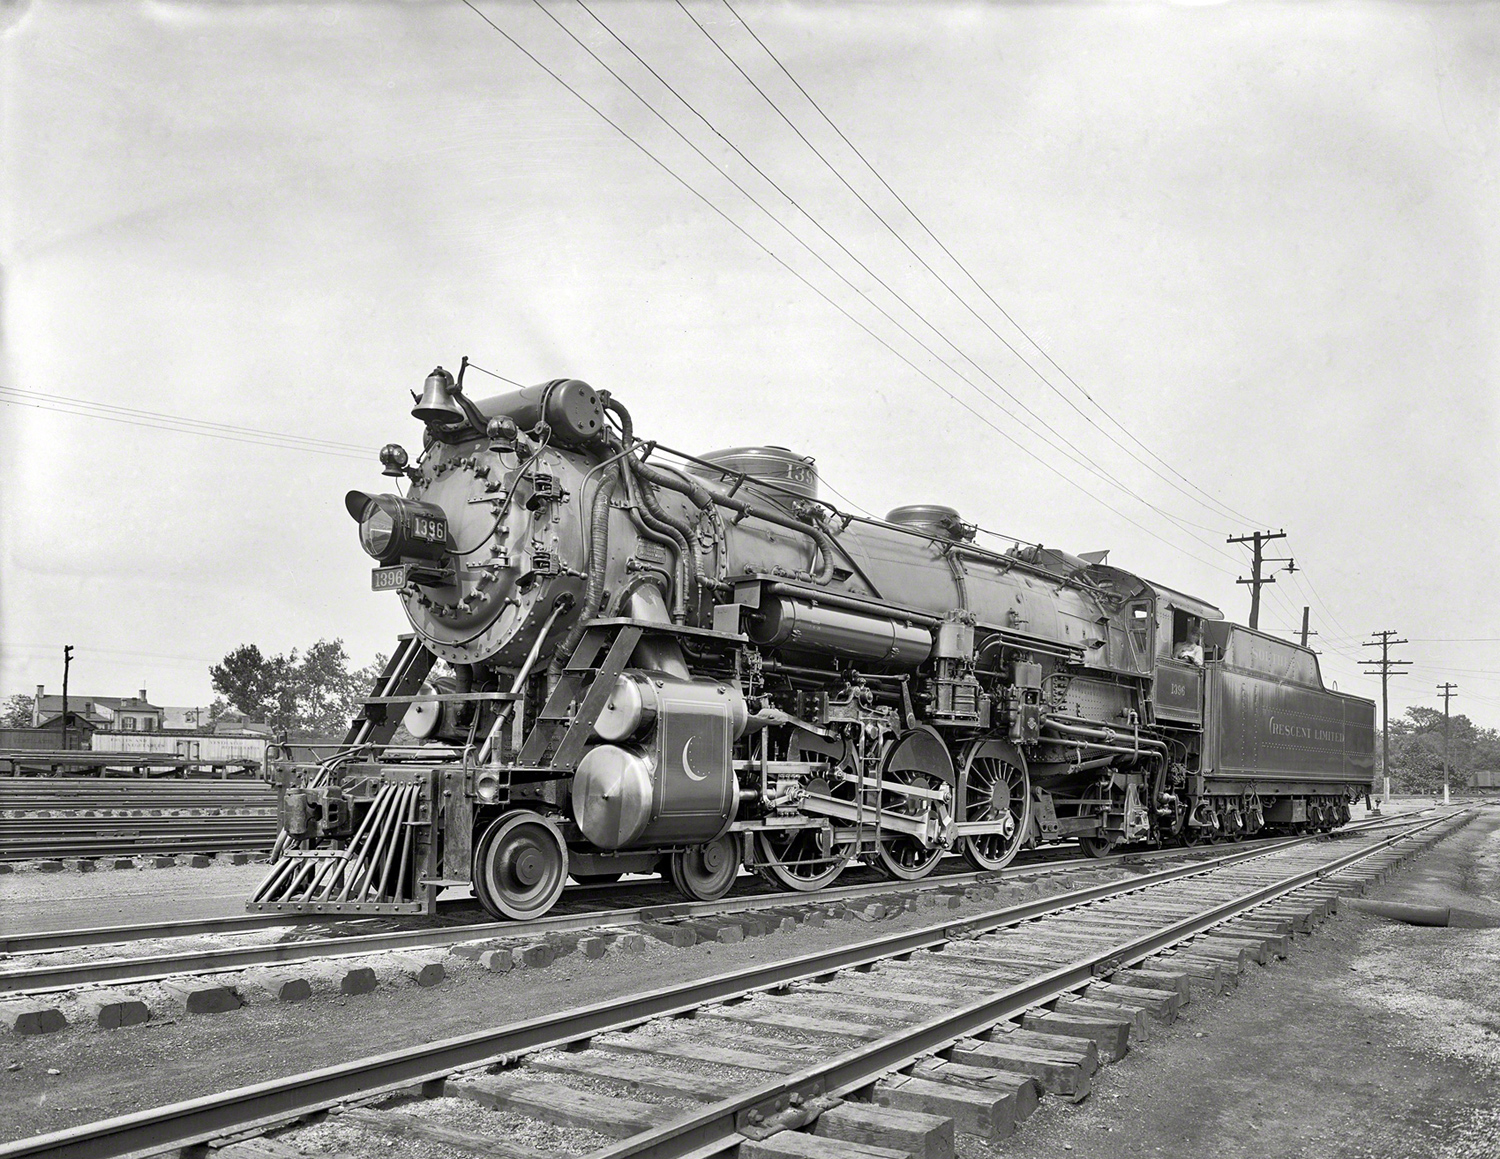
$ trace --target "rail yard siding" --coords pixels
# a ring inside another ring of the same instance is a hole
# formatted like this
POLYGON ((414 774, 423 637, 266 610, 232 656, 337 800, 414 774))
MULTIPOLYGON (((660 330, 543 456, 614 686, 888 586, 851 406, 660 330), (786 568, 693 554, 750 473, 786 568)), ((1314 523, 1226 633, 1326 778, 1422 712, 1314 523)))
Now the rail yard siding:
POLYGON ((268 742, 262 738, 204 737, 181 737, 168 734, 132 733, 98 733, 91 736, 91 747, 94 752, 154 753, 179 756, 208 763, 229 760, 254 760, 263 762, 268 742))

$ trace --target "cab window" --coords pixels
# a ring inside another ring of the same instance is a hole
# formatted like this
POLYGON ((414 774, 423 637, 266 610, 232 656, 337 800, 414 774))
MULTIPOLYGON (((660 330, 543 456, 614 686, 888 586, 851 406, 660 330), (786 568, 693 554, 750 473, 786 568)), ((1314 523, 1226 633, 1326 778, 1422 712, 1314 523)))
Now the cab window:
POLYGON ((1128 632, 1131 643, 1133 661, 1136 667, 1143 670, 1150 666, 1153 619, 1150 603, 1135 603, 1128 608, 1128 632))

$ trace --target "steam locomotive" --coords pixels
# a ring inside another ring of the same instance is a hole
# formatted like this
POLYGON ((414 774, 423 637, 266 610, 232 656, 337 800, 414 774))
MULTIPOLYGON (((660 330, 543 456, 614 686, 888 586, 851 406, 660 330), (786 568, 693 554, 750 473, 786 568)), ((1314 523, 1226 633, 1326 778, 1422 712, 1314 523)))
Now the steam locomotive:
POLYGON ((1314 652, 1226 621, 1216 607, 1089 556, 1031 545, 988 551, 954 509, 903 505, 882 520, 857 516, 821 500, 814 460, 778 447, 743 447, 695 457, 637 437, 629 411, 607 392, 569 378, 474 401, 460 375, 434 369, 412 414, 425 425, 419 458, 391 443, 379 455, 392 492, 347 494, 362 546, 375 561, 372 586, 400 601, 411 625, 343 742, 320 762, 272 761, 283 827, 270 871, 249 904, 255 910, 433 912, 440 889, 467 885, 491 914, 524 920, 547 912, 571 877, 585 883, 661 871, 690 899, 721 898, 746 866, 787 890, 818 890, 857 859, 896 879, 918 880, 954 851, 982 870, 999 870, 1027 846, 1072 839, 1096 857, 1120 845, 1234 839, 1267 829, 1328 830, 1348 820, 1350 803, 1373 779, 1374 703, 1324 688, 1314 652))

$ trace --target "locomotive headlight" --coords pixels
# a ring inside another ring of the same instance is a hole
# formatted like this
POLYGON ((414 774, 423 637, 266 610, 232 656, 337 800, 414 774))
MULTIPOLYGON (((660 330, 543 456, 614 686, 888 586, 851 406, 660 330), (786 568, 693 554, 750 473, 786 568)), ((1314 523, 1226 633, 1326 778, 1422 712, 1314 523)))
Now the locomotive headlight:
POLYGON ((436 505, 389 494, 373 495, 359 491, 350 491, 346 497, 346 509, 360 525, 360 542, 366 553, 385 564, 404 558, 440 560, 448 553, 449 531, 446 513, 436 505))
POLYGON ((395 531, 395 523, 389 512, 377 506, 371 505, 368 516, 360 521, 359 535, 361 544, 368 554, 378 559, 384 559, 389 553, 395 531))

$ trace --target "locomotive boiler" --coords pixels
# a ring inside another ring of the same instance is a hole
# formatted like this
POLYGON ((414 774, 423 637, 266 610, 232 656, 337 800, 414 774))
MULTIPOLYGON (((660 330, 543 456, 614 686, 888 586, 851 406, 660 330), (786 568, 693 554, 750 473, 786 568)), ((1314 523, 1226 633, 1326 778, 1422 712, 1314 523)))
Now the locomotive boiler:
POLYGON ((1226 621, 1214 606, 1088 556, 1032 545, 989 551, 957 511, 939 505, 903 505, 881 520, 852 515, 821 499, 814 460, 780 447, 751 446, 694 456, 637 438, 630 412, 607 392, 567 378, 476 401, 441 367, 432 373, 412 414, 425 426, 417 460, 392 443, 379 456, 392 490, 347 495, 361 545, 374 560, 372 588, 400 601, 411 625, 343 742, 319 762, 274 761, 283 829, 269 873, 249 904, 256 909, 432 912, 441 888, 466 885, 492 914, 522 919, 546 913, 566 884, 662 871, 691 899, 720 898, 746 866, 786 889, 817 890, 857 859, 899 880, 924 877, 949 852, 996 871, 1027 846, 1075 838, 1091 856, 1131 843, 1183 843, 1241 837, 1268 828, 1331 829, 1373 776, 1373 703, 1324 688, 1313 652, 1226 621))

